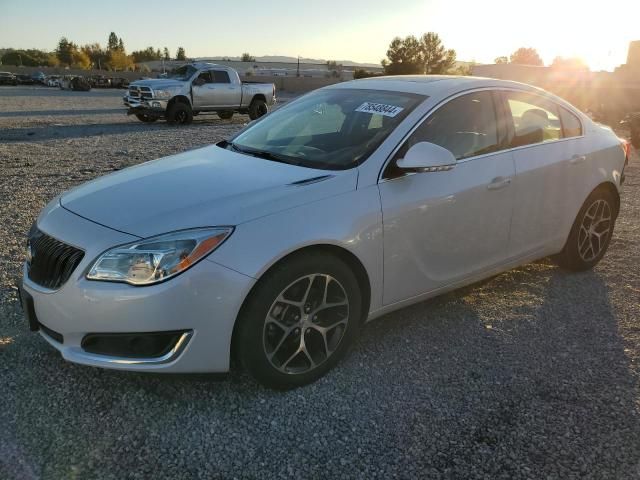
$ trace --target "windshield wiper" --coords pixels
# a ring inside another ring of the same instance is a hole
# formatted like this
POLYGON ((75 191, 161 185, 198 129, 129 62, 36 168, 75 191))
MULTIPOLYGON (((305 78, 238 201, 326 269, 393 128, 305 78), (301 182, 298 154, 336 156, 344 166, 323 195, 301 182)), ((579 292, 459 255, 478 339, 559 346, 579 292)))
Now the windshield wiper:
POLYGON ((227 141, 226 144, 231 147, 231 149, 237 152, 249 155, 256 157, 278 162, 283 163, 299 166, 307 166, 304 163, 292 157, 275 153, 269 151, 250 148, 245 147, 241 147, 236 144, 232 142, 227 141))

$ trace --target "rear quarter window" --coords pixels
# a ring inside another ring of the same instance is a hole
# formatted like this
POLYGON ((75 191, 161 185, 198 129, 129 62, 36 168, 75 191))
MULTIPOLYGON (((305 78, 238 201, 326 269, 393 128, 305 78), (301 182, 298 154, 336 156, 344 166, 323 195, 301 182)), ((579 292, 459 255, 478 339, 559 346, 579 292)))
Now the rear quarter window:
POLYGON ((581 122, 578 117, 569 111, 564 108, 560 107, 559 109, 563 130, 564 138, 577 137, 582 135, 582 126, 581 122))

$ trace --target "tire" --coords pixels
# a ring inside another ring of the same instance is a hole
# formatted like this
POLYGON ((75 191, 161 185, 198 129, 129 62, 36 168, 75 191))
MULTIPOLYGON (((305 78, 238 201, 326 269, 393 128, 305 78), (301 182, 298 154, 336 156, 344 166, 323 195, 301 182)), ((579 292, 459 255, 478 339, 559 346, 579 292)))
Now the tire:
POLYGON ((268 113, 268 109, 267 105, 265 101, 261 99, 254 99, 251 103, 249 107, 249 116, 251 120, 255 120, 268 113))
POLYGON ((147 123, 152 123, 156 121, 157 121, 158 118, 156 117, 143 114, 135 114, 136 118, 142 122, 147 123))
POLYGON ((617 203, 612 193, 606 189, 598 188, 591 193, 585 201, 575 220, 564 248, 554 259, 560 267, 573 271, 584 271, 592 268, 602 259, 606 252, 612 236, 617 215, 617 203))
POLYGON ((184 103, 176 102, 169 106, 167 110, 166 116, 168 124, 177 125, 187 125, 192 123, 193 117, 193 113, 189 105, 187 105, 184 103))
POLYGON ((220 111, 216 113, 220 119, 227 120, 231 119, 233 117, 234 113, 233 111, 220 111))
POLYGON ((362 312, 361 291, 353 271, 342 261, 336 257, 322 252, 316 252, 298 255, 286 260, 269 271, 252 290, 240 313, 234 340, 235 350, 242 365, 258 382, 267 387, 284 390, 301 386, 317 380, 333 367, 346 353, 357 336, 362 312), (323 308, 328 302, 336 305, 323 308), (294 305, 294 301, 300 301, 301 306, 294 305), (322 294, 326 289, 327 297, 322 294))

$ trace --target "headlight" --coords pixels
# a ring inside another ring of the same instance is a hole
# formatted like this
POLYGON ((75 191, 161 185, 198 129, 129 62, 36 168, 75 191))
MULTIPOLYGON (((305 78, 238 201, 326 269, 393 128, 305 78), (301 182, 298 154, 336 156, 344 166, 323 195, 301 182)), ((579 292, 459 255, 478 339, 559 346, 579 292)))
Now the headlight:
POLYGON ((172 97, 172 92, 169 90, 153 90, 154 99, 155 98, 164 99, 168 99, 172 97))
POLYGON ((180 231, 142 240, 114 248, 105 252, 94 262, 86 276, 90 280, 121 282, 139 286, 157 283, 172 277, 186 270, 217 248, 234 230, 230 227, 204 228, 180 231))

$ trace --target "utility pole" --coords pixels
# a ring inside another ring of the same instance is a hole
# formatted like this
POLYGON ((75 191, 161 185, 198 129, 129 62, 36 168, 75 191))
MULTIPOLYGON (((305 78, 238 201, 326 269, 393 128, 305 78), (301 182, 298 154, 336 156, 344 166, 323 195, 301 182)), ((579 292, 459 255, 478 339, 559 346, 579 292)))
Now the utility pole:
POLYGON ((297 72, 296 76, 299 77, 300 77, 300 57, 298 54, 297 61, 297 72))

